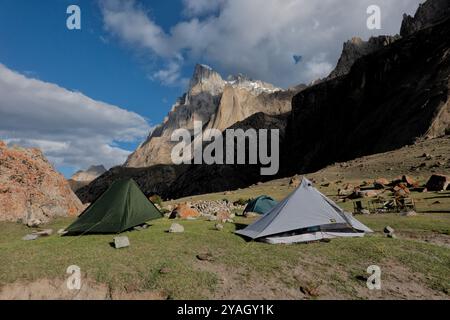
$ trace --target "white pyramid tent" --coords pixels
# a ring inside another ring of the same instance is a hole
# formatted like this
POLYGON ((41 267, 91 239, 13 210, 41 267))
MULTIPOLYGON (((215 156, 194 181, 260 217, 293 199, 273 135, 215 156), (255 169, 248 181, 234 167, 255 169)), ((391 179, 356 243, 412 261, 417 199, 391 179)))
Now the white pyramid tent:
POLYGON ((260 219, 242 230, 236 231, 237 234, 256 240, 260 240, 272 243, 285 243, 306 242, 318 240, 326 238, 345 237, 362 237, 367 232, 373 231, 357 220, 349 213, 345 212, 331 200, 314 188, 311 182, 305 178, 303 178, 301 185, 285 199, 273 208, 260 219))

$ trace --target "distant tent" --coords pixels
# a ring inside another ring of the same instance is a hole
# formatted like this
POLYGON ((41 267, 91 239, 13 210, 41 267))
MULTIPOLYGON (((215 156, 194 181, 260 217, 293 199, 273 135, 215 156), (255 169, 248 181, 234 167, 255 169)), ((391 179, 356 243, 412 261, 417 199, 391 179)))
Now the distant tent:
POLYGON ((106 192, 101 195, 98 199, 81 214, 77 220, 66 229, 69 234, 104 233, 119 233, 144 223, 150 220, 161 218, 162 215, 152 202, 144 195, 135 181, 131 179, 114 182, 106 192))
POLYGON ((262 195, 250 201, 247 205, 243 213, 248 212, 253 212, 261 214, 265 214, 270 211, 273 207, 277 205, 277 201, 270 197, 265 195, 262 195))
POLYGON ((242 230, 235 231, 236 233, 255 240, 260 240, 272 243, 287 243, 306 242, 318 240, 326 238, 345 237, 362 237, 367 232, 373 232, 368 228, 357 220, 350 214, 345 212, 332 201, 313 187, 310 181, 304 178, 300 186, 292 193, 287 198, 282 201, 260 219, 242 230))

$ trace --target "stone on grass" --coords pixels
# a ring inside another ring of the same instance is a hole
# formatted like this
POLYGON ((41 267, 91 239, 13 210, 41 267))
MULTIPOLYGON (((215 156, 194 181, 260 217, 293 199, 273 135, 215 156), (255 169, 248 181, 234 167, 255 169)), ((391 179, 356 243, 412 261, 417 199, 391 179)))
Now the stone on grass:
POLYGON ((130 243, 128 237, 124 236, 118 236, 120 237, 116 237, 112 240, 114 240, 114 247, 117 249, 128 247, 130 246, 130 243))
POLYGON ((410 211, 404 212, 401 213, 401 216, 410 217, 418 216, 417 215, 417 213, 415 211, 411 210, 410 211))
POLYGON ((390 234, 388 233, 394 233, 395 231, 392 227, 388 226, 387 225, 384 229, 384 233, 390 234))
POLYGON ((39 238, 39 236, 34 234, 29 234, 25 236, 22 239, 22 240, 27 241, 35 240, 39 238))
POLYGON ((184 231, 184 227, 181 225, 177 223, 173 223, 169 229, 168 232, 171 233, 183 233, 184 231))
POLYGON ((45 236, 50 236, 53 232, 53 230, 51 229, 46 229, 41 231, 35 232, 34 231, 33 235, 36 235, 40 237, 45 236))
POLYGON ((223 230, 224 226, 221 224, 219 223, 215 225, 215 229, 219 231, 223 230))
POLYGON ((42 221, 38 219, 31 219, 27 222, 27 226, 31 228, 35 228, 42 224, 42 221))
POLYGON ((199 254, 195 257, 198 257, 196 258, 202 261, 214 261, 214 259, 211 253, 202 253, 204 254, 199 254))

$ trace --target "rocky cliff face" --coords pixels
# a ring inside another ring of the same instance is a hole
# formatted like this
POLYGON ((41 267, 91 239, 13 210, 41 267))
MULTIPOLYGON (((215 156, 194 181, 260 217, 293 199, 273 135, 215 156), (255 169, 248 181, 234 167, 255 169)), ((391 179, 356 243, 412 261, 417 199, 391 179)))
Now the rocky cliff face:
POLYGON ((0 141, 0 221, 19 221, 23 223, 28 223, 32 221, 46 222, 55 217, 75 216, 79 214, 83 208, 80 201, 72 191, 64 177, 55 171, 52 166, 38 149, 27 149, 16 147, 8 148, 4 143, 0 141))
POLYGON ((436 24, 442 22, 447 19, 450 15, 450 0, 429 0, 424 3, 419 5, 418 9, 413 17, 405 14, 403 20, 400 33, 401 36, 404 37, 408 36, 420 30, 427 28, 436 24))
POLYGON ((84 171, 82 170, 75 173, 71 178, 73 180, 79 182, 88 182, 93 181, 93 180, 107 171, 103 165, 99 165, 97 166, 92 166, 88 168, 88 169, 84 171))
POLYGON ((285 113, 291 110, 291 100, 296 91, 292 90, 284 91, 264 82, 252 80, 242 75, 230 77, 226 81, 216 72, 206 65, 197 65, 187 93, 177 101, 163 123, 156 128, 149 137, 126 161, 125 167, 146 167, 157 164, 172 164, 170 156, 172 148, 176 143, 171 142, 171 135, 176 129, 183 128, 193 132, 194 121, 202 121, 205 129, 216 129, 223 130, 240 121, 258 112, 262 112, 272 115, 285 113))
POLYGON ((289 122, 287 146, 285 150, 283 167, 286 173, 292 173, 314 171, 332 163, 349 160, 360 156, 392 150, 414 142, 421 138, 431 138, 444 135, 450 131, 450 111, 449 96, 450 82, 450 18, 442 23, 405 37, 384 48, 357 60, 347 75, 324 82, 303 91, 293 98, 293 108, 289 122), (290 150, 302 150, 302 153, 294 153, 290 150))
MULTIPOLYGON (((255 182, 264 180, 260 173, 260 165, 173 165, 168 164, 164 165, 156 165, 144 168, 115 167, 86 186, 75 192, 84 203, 92 202, 106 190, 116 179, 132 178, 138 183, 142 191, 148 196, 157 194, 166 199, 173 199, 185 196, 227 190, 232 190, 241 187, 245 187, 255 182)), ((284 143, 288 114, 276 115, 269 115, 259 112, 233 125, 229 129, 276 129, 280 129, 280 142, 284 143)), ((274 177, 266 176, 266 180, 274 177)))
POLYGON ((360 37, 355 37, 348 41, 344 43, 342 53, 336 67, 330 74, 327 79, 330 79, 342 76, 348 73, 355 62, 360 58, 381 49, 399 39, 399 36, 381 36, 377 37, 372 37, 367 41, 363 41, 360 37))
POLYGON ((83 187, 87 185, 101 175, 107 171, 102 164, 97 166, 93 166, 89 167, 86 171, 81 170, 75 173, 68 181, 71 188, 74 192, 83 187))

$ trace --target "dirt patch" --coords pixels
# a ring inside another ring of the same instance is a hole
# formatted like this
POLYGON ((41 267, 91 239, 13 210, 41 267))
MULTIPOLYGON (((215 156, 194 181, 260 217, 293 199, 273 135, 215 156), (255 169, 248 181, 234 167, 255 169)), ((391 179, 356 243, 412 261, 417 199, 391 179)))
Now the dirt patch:
POLYGON ((40 279, 35 281, 27 283, 20 281, 5 285, 0 290, 0 300, 160 300, 167 299, 167 294, 158 291, 136 292, 127 292, 111 291, 107 285, 98 283, 89 279, 82 281, 81 290, 68 290, 66 280, 56 279, 40 279))
POLYGON ((448 248, 450 248, 450 236, 448 235, 443 234, 434 232, 419 232, 404 231, 400 231, 395 233, 402 239, 407 239, 422 242, 429 243, 441 246, 448 248))
POLYGON ((300 299, 304 298, 304 294, 297 290, 288 287, 283 283, 277 282, 275 278, 267 279, 243 269, 235 268, 231 268, 220 264, 200 261, 193 266, 199 270, 213 273, 218 277, 219 283, 217 288, 212 292, 205 292, 204 295, 211 299, 250 300, 287 300, 300 299))
POLYGON ((380 266, 382 270, 381 283, 381 290, 368 290, 364 282, 361 287, 356 287, 359 297, 367 299, 394 299, 415 300, 424 299, 424 298, 432 300, 450 299, 450 296, 442 292, 433 289, 427 286, 423 275, 418 273, 412 272, 410 269, 395 262, 389 262, 381 264, 380 266))

